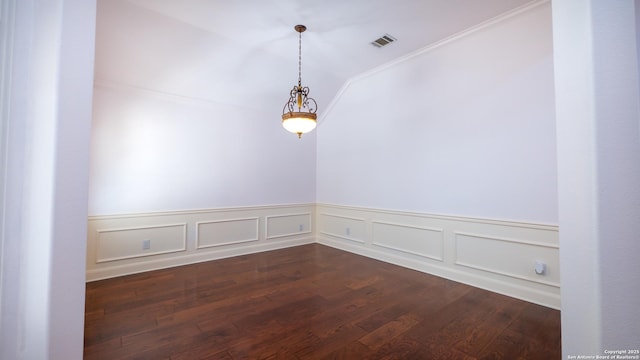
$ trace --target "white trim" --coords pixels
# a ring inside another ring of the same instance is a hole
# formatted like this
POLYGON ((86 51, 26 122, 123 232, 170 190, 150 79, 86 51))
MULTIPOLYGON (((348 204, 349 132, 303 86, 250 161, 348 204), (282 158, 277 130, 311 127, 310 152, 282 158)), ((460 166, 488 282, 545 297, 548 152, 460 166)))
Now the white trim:
POLYGON ((364 222, 367 219, 341 215, 324 212, 319 215, 321 215, 339 218, 364 222))
POLYGON ((259 217, 245 217, 247 218, 224 219, 220 220, 200 221, 195 222, 195 245, 196 249, 204 249, 214 247, 231 245, 257 241, 259 240, 259 217), (245 221, 248 220, 255 220, 255 230, 256 236, 255 238, 233 241, 223 243, 219 243, 208 245, 200 245, 200 225, 205 224, 218 223, 240 221, 245 221))
POLYGON ((411 225, 402 224, 391 222, 377 221, 372 221, 372 225, 378 224, 394 226, 420 230, 424 230, 439 233, 440 235, 440 243, 441 249, 439 257, 424 253, 403 249, 401 248, 375 242, 375 231, 372 226, 372 243, 373 245, 389 249, 423 257, 426 258, 442 262, 444 261, 444 230, 440 228, 434 228, 411 225))
POLYGON ((95 260, 96 264, 104 263, 135 258, 149 257, 149 256, 181 252, 186 251, 187 247, 186 245, 187 235, 187 223, 178 223, 176 224, 167 224, 146 226, 130 227, 124 228, 102 229, 96 230, 97 236, 95 260), (99 258, 98 254, 99 246, 99 235, 103 233, 136 230, 152 229, 159 228, 168 228, 171 227, 183 227, 182 247, 174 249, 142 253, 110 258, 99 258))
POLYGON ((371 244, 379 247, 388 249, 405 253, 407 254, 414 255, 433 260, 441 262, 445 261, 444 260, 443 256, 438 257, 427 254, 409 250, 404 249, 384 244, 376 243, 375 241, 371 244))
POLYGON ((89 221, 96 220, 121 219, 125 218, 144 217, 170 216, 179 215, 186 215, 210 213, 219 213, 233 211, 259 211, 289 208, 296 208, 314 206, 316 205, 313 203, 302 203, 298 204, 251 205, 243 206, 209 208, 191 209, 186 209, 161 211, 138 212, 115 214, 89 215, 88 219, 89 221))
MULTIPOLYGON (((560 284, 557 282, 547 281, 540 279, 534 279, 514 273, 485 267, 458 260, 457 250, 454 254, 454 264, 456 265, 500 275, 518 279, 542 284, 555 287, 560 288, 560 284)), ((455 247, 458 248, 459 235, 488 240, 538 247, 544 247, 558 250, 559 246, 552 244, 523 240, 510 239, 492 236, 471 234, 473 233, 458 232, 454 231, 454 239, 455 247)))
POLYGON ((541 280, 537 280, 512 273, 484 267, 462 262, 456 260, 455 265, 461 266, 477 270, 488 272, 499 275, 522 280, 560 288, 560 284, 559 283, 541 280))
MULTIPOLYGON (((322 234, 342 239, 362 244, 363 244, 367 241, 361 239, 341 234, 334 233, 327 231, 319 230, 319 233, 322 234)), ((332 217, 343 219, 351 220, 363 223, 363 226, 366 226, 366 219, 362 218, 353 217, 336 214, 326 213, 328 212, 323 212, 318 215, 332 217)))
POLYGON ((399 223, 382 221, 378 220, 374 220, 373 219, 372 224, 378 224, 389 225, 414 229, 422 230, 426 230, 434 232, 442 233, 444 229, 440 228, 436 228, 420 226, 404 224, 399 223))
POLYGON ((506 242, 520 244, 535 246, 540 247, 546 247, 555 249, 559 249, 559 246, 557 244, 553 244, 517 239, 505 238, 492 236, 475 234, 471 233, 454 231, 454 235, 457 240, 457 235, 467 236, 472 237, 490 240, 494 240, 502 242, 506 242))
POLYGON ((365 241, 360 239, 355 238, 342 235, 335 234, 330 232, 321 231, 320 234, 326 235, 331 237, 343 239, 349 241, 361 244, 365 244, 365 241))
POLYGON ((198 245, 196 246, 196 250, 208 249, 210 248, 221 247, 225 246, 241 244, 259 241, 258 237, 255 239, 250 239, 231 241, 222 243, 218 243, 209 245, 201 245, 203 246, 198 245))
POLYGON ((168 223, 170 224, 152 225, 137 226, 129 227, 114 228, 100 229, 96 229, 96 233, 101 234, 99 233, 108 232, 114 232, 132 230, 136 230, 149 229, 158 228, 171 227, 184 226, 185 228, 185 233, 186 231, 186 223, 168 223))
MULTIPOLYGON (((322 203, 317 203, 317 207, 326 207, 338 209, 343 209, 349 211, 357 211, 386 214, 394 214, 406 216, 443 220, 459 221, 498 225, 513 227, 518 227, 530 229, 546 230, 556 232, 558 231, 558 225, 552 224, 546 224, 530 222, 518 221, 499 219, 494 219, 453 215, 426 213, 412 211, 388 209, 376 208, 370 208, 358 206, 345 205, 322 203)), ((351 218, 347 216, 341 216, 345 218, 351 218)))
POLYGON ((296 213, 286 214, 270 215, 265 217, 265 222, 264 226, 265 232, 265 236, 266 240, 270 240, 284 237, 288 237, 303 234, 312 234, 312 218, 310 212, 306 212, 304 213, 296 213), (284 234, 273 235, 269 235, 269 219, 273 218, 284 217, 294 217, 296 216, 308 216, 309 226, 308 230, 304 231, 298 231, 290 233, 284 234))
POLYGON ((313 238, 303 238, 301 239, 292 239, 283 241, 267 243, 254 243, 254 245, 246 246, 234 247, 213 252, 214 251, 191 253, 187 253, 179 256, 167 258, 151 259, 142 263, 125 264, 87 270, 86 275, 87 282, 95 281, 134 274, 143 272, 163 269, 185 265, 193 264, 226 258, 274 250, 313 243, 315 242, 313 238))

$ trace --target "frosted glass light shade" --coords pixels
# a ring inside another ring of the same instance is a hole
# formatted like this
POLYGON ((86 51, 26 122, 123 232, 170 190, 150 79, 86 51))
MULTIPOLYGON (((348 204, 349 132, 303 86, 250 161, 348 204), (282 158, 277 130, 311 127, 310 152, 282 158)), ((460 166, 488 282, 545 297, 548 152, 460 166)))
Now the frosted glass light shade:
POLYGON ((315 113, 303 112, 289 112, 282 115, 282 124, 284 128, 288 131, 292 133, 298 134, 299 139, 304 133, 306 133, 311 131, 316 128, 317 122, 316 123, 317 116, 315 113))

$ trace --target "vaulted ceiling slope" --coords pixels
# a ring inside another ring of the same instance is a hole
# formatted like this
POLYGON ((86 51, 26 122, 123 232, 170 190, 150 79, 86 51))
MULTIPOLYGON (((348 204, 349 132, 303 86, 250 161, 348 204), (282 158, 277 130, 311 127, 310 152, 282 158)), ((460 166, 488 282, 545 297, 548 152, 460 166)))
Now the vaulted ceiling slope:
POLYGON ((279 116, 291 88, 298 82, 298 36, 293 27, 303 23, 308 29, 302 37, 302 83, 311 89, 311 96, 317 100, 321 112, 350 78, 429 45, 530 2, 526 0, 328 0, 320 1, 298 0, 98 0, 95 79, 97 84, 127 86, 207 101, 266 110, 279 116), (370 42, 386 34, 392 35, 398 41, 378 49, 370 42))

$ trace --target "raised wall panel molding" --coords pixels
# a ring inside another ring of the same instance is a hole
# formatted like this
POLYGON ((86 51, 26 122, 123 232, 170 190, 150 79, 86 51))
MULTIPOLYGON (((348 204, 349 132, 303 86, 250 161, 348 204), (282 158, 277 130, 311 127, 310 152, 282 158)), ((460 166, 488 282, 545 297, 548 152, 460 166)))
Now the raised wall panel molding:
POLYGON ((320 216, 319 224, 323 224, 318 231, 322 234, 349 241, 364 244, 366 236, 366 228, 365 219, 356 217, 352 217, 339 214, 327 213, 321 213, 320 216))
POLYGON ((265 232, 267 240, 303 234, 311 234, 311 213, 295 213, 293 214, 283 214, 266 216, 265 227, 265 232))
POLYGON ((201 249, 219 246, 224 246, 249 242, 255 241, 259 240, 259 217, 249 217, 247 218, 231 219, 202 221, 196 222, 196 249, 201 249))
POLYGON ((96 230, 97 240, 96 263, 100 263, 109 262, 133 258, 180 252, 186 250, 186 241, 187 223, 169 224, 120 228, 102 229, 96 230), (150 241, 149 249, 143 249, 143 241, 150 241))
POLYGON ((479 234, 462 232, 455 232, 454 235, 473 237, 477 238, 497 241, 528 245, 534 246, 545 247, 556 249, 559 249, 559 246, 556 244, 550 244, 542 242, 539 242, 522 239, 516 239, 500 237, 491 236, 479 234))
POLYGON ((372 242, 374 245, 439 261, 443 261, 444 257, 444 233, 442 229, 433 228, 379 221, 372 221, 372 242))
POLYGON ((558 246, 523 240, 508 239, 497 237, 456 232, 455 234, 456 250, 454 263, 457 265, 522 280, 529 281, 556 287, 560 287, 559 275, 558 246), (543 261, 547 266, 547 273, 544 277, 536 274, 533 270, 535 261, 543 261))

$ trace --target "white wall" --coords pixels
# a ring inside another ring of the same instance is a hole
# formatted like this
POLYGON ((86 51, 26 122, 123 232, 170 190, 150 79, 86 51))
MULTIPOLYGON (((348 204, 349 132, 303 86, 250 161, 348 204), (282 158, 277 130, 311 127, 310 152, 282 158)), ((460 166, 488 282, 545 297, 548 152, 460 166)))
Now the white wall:
POLYGON ((260 51, 244 56, 240 62, 225 55, 226 50, 237 50, 236 40, 225 38, 167 16, 137 6, 128 1, 98 1, 94 105, 91 144, 91 161, 89 207, 89 215, 97 215, 246 206, 309 203, 315 201, 315 132, 300 138, 283 130, 280 118, 282 107, 288 98, 293 79, 273 79, 273 72, 263 70, 282 66, 278 56, 260 51), (274 93, 258 94, 255 88, 264 83, 273 84, 274 93), (226 87, 217 83, 216 79, 229 77, 242 86, 226 87), (257 63, 262 66, 248 66, 257 63))
POLYGON ((550 4, 543 4, 468 32, 353 80, 318 126, 317 183, 317 202, 325 203, 465 216, 556 224, 557 220, 553 67, 550 4))
POLYGON ((175 96, 124 86, 112 86, 96 83, 95 87, 91 149, 91 162, 89 204, 89 215, 98 215, 161 211, 313 202, 315 197, 315 134, 311 133, 300 139, 282 128, 277 110, 271 118, 255 119, 265 113, 246 108, 175 96))
POLYGON ((562 328, 563 358, 572 355, 601 355, 607 350, 637 349, 640 330, 640 310, 636 301, 640 296, 640 243, 637 238, 640 230, 640 143, 638 61, 636 48, 636 23, 634 1, 591 0, 587 1, 553 1, 558 143, 561 283, 562 287, 562 328))
POLYGON ((6 164, 2 174, 4 183, 1 256, 0 359, 81 359, 83 342, 85 262, 88 171, 88 153, 94 55, 95 1, 60 0, 56 1, 23 0, 2 2, 3 37, 3 63, 2 102, 2 119, 7 131, 2 140, 6 164))

